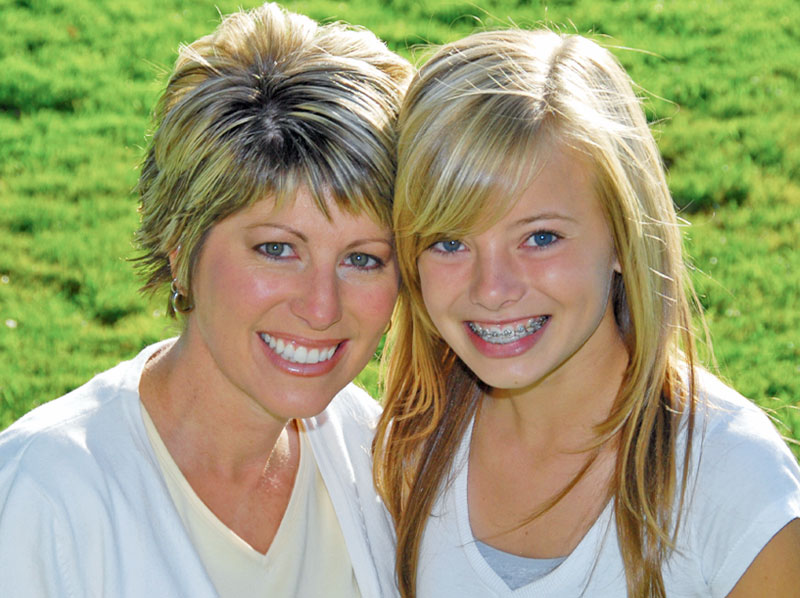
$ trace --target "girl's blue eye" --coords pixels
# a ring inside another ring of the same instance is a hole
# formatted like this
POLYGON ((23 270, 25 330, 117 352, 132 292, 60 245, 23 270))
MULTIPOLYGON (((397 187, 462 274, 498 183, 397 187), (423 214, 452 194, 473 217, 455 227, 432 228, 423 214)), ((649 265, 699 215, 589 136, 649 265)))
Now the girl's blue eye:
POLYGON ((363 253, 354 253, 347 256, 345 261, 357 268, 370 270, 382 266, 383 264, 379 259, 369 254, 363 253))
POLYGON ((433 248, 439 251, 447 253, 453 253, 459 251, 464 245, 458 240, 450 239, 448 240, 440 241, 434 244, 433 248))
POLYGON ((541 231, 532 234, 527 240, 527 244, 532 245, 538 247, 545 247, 550 245, 555 242, 558 238, 556 234, 548 231, 541 231))

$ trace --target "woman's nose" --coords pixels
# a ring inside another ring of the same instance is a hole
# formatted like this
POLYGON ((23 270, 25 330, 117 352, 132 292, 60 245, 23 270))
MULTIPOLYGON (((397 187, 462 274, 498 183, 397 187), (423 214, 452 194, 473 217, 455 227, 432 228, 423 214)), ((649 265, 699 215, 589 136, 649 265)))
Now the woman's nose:
POLYGON ((296 296, 291 303, 291 309, 292 313, 306 322, 309 327, 315 330, 325 330, 340 320, 342 316, 341 283, 334 268, 317 267, 304 273, 304 283, 298 287, 296 296))

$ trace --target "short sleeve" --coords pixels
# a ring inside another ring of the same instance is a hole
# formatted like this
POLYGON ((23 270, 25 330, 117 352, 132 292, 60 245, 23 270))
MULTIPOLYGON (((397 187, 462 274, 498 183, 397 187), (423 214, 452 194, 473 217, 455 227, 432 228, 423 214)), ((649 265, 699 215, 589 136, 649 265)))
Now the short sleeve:
MULTIPOLYGON (((5 485, 9 480, 0 480, 0 502, 0 596, 78 596, 74 583, 74 572, 75 560, 71 555, 63 516, 59 516, 58 510, 32 479, 22 475, 16 475, 12 485, 5 485)), ((8 472, 1 472, 0 477, 8 472)))
POLYGON ((700 558, 700 569, 712 596, 726 596, 769 540, 789 522, 800 516, 800 471, 796 460, 765 413, 739 396, 737 401, 710 406, 694 447, 697 457, 695 464, 697 475, 689 489, 686 525, 690 526, 692 551, 700 558))

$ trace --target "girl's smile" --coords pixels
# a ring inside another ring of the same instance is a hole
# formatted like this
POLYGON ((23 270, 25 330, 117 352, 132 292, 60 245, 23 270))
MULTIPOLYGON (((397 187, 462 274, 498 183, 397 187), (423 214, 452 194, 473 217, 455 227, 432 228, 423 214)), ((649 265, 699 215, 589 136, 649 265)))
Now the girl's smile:
POLYGON ((429 246, 418 258, 422 294, 429 315, 445 341, 484 383, 494 388, 524 391, 545 382, 559 385, 570 379, 590 376, 604 361, 625 351, 614 317, 610 299, 612 282, 619 271, 613 240, 594 186, 594 178, 587 162, 573 152, 557 148, 548 157, 539 174, 506 213, 491 226, 461 238, 443 238, 429 246))
POLYGON ((493 323, 469 321, 465 324, 471 334, 469 336, 477 350, 488 357, 499 358, 515 356, 525 352, 537 342, 541 335, 540 331, 545 327, 550 318, 547 314, 500 323, 493 323))

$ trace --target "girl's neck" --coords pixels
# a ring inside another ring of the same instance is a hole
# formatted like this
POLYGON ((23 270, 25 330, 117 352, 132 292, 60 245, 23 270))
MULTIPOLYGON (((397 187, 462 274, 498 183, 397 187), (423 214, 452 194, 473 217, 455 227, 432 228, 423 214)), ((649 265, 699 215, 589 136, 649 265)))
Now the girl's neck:
POLYGON ((571 360, 532 386, 521 389, 492 389, 482 400, 480 410, 481 425, 491 425, 495 432, 530 446, 532 450, 542 449, 548 452, 569 452, 586 449, 596 438, 595 426, 606 420, 613 407, 623 381, 629 358, 622 339, 618 336, 603 344, 603 350, 594 354, 574 355, 571 360))

